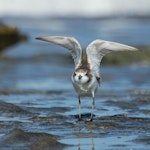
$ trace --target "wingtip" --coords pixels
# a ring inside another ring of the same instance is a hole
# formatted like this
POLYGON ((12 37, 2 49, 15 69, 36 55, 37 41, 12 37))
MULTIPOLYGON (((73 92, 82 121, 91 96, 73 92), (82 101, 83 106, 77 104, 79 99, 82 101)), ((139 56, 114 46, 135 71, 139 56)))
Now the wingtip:
POLYGON ((136 51, 139 51, 138 47, 137 49, 136 47, 136 51))
POLYGON ((139 51, 139 49, 134 47, 133 51, 139 51))
POLYGON ((49 37, 47 36, 43 36, 41 37, 37 37, 34 39, 39 40, 50 42, 49 41, 49 37))
POLYGON ((34 39, 38 40, 41 40, 41 37, 37 37, 34 39))

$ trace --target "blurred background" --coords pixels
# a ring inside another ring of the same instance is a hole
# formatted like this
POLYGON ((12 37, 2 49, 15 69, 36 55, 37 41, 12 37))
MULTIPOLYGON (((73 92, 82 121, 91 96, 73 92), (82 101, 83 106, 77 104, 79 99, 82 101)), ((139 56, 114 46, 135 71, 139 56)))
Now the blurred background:
MULTIPOLYGON (((0 49, 1 51, 8 46, 19 41, 25 41, 28 37, 28 41, 35 43, 34 37, 41 35, 60 35, 73 36, 77 38, 82 44, 85 49, 88 43, 97 38, 108 40, 116 41, 135 46, 149 46, 150 27, 149 22, 150 6, 150 2, 146 0, 134 0, 130 1, 114 0, 104 0, 106 1, 98 0, 86 0, 88 1, 70 0, 72 1, 66 0, 61 1, 55 0, 30 0, 32 1, 24 0, 4 0, 6 1, 0 0, 0 22, 1 26, 0 30, 2 32, 0 36, 4 35, 0 45, 0 49), (13 38, 7 36, 9 32, 11 35, 17 33, 13 38), (4 29, 4 25, 11 27, 4 29), (7 40, 7 38, 10 39, 12 40, 7 40)), ((8 51, 8 53, 14 53, 11 55, 30 55, 35 52, 33 48, 24 50, 16 50, 17 48, 16 46, 15 50, 8 51)), ((36 55, 38 51, 36 48, 36 55)))
POLYGON ((18 1, 20 0, 5 0, 7 1, 0 0, 1 4, 0 9, 1 16, 9 15, 22 16, 36 17, 41 16, 68 16, 89 17, 87 18, 94 17, 100 17, 123 16, 135 16, 149 16, 150 10, 150 2, 146 0, 136 0, 128 1, 130 0, 125 1, 119 0, 104 0, 106 1, 98 0, 93 0, 95 1, 88 0, 84 1, 76 0, 70 0, 72 1, 66 0, 61 1, 57 0, 42 0, 44 1, 36 0, 29 1, 24 0, 18 1))
MULTIPOLYGON (((67 122, 74 119, 64 118, 65 116, 78 114, 76 95, 70 81, 70 77, 73 71, 74 67, 73 61, 68 53, 64 48, 48 43, 35 40, 36 37, 41 36, 52 35, 73 36, 79 41, 84 49, 92 40, 99 39, 114 41, 133 46, 139 49, 139 52, 130 53, 132 52, 110 54, 103 59, 101 68, 102 80, 102 85, 98 93, 95 113, 96 117, 110 115, 126 114, 133 117, 149 118, 150 94, 150 4, 150 0, 0 0, 0 100, 6 104, 0 105, 1 114, 0 119, 1 122, 0 137, 5 137, 6 133, 16 126, 17 121, 22 122, 17 127, 25 131, 43 132, 61 136, 65 139, 72 137, 76 137, 76 129, 66 125, 62 119, 61 125, 55 131, 55 127, 60 120, 51 126, 46 122, 45 125, 40 122, 36 123, 32 116, 43 117, 51 117, 52 121, 62 118, 67 122), (25 114, 16 118, 16 113, 11 109, 7 109, 12 105, 7 105, 7 103, 23 108, 27 111, 33 111, 29 116, 25 114), (69 134, 67 128, 71 128, 69 134), (5 124, 11 122, 12 125, 5 124), (119 107, 117 102, 119 101, 119 107), (57 116, 58 114, 63 116, 57 116), (55 116, 50 115, 55 114, 55 116)), ((120 143, 116 143, 116 145, 121 143, 128 146, 139 147, 135 144, 128 144, 124 142, 129 138, 123 138, 119 133, 121 132, 117 130, 110 135, 105 134, 107 138, 107 145, 110 149, 112 138, 118 140, 117 136, 122 137, 120 143)), ((128 132, 132 142, 133 136, 142 134, 137 133, 138 129, 134 128, 134 129, 128 132)), ((91 100, 88 106, 83 107, 83 112, 90 112, 91 100)), ((90 132, 86 127, 82 133, 84 138, 84 131, 90 132)), ((84 141, 84 147, 89 142, 82 138, 84 141)), ((6 147, 5 141, 0 147, 6 147)), ((142 142, 141 149, 146 148, 142 142)), ((99 140, 95 146, 99 148, 99 140)), ((94 129, 95 134, 100 132, 94 129)), ((76 126, 77 124, 72 121, 71 123, 76 126)), ((148 132, 148 129, 142 133, 148 132)), ((91 133, 87 136, 91 137, 91 133)), ((92 137, 96 136, 93 133, 92 137)), ((146 136, 147 141, 150 141, 146 136)), ((72 141, 72 143, 79 140, 72 141)), ((106 129, 104 125, 103 129, 106 129)))
MULTIPOLYGON (((24 40, 28 37, 31 42, 36 36, 41 35, 60 35, 73 36, 77 38, 81 42, 84 48, 90 42, 95 39, 98 38, 120 42, 137 46, 142 46, 149 45, 150 28, 149 24, 150 10, 150 2, 146 0, 134 0, 130 1, 114 0, 104 0, 106 1, 98 0, 86 0, 88 1, 70 0, 72 1, 66 0, 61 1, 55 0, 42 0, 44 1, 36 0, 30 0, 32 1, 24 0, 5 0, 7 1, 0 0, 0 16, 1 26, 4 24, 14 27, 13 29, 12 30, 17 32, 17 29, 14 29, 15 27, 19 27, 20 32, 25 35, 17 41, 21 41, 24 40)), ((3 30, 2 26, 0 30, 3 30)), ((27 50, 27 56, 29 53, 27 50)), ((7 31, 10 32, 10 30, 7 31)))
MULTIPOLYGON (((76 0, 65 0, 61 1, 57 0, 30 0, 32 1, 24 0, 0 0, 0 49, 1 65, 2 69, 6 67, 7 69, 9 61, 9 70, 5 69, 4 75, 0 76, 2 81, 1 85, 4 81, 4 86, 11 87, 10 83, 16 87, 22 82, 21 87, 27 85, 21 80, 18 84, 18 77, 25 78, 33 80, 35 77, 43 78, 46 74, 49 76, 49 71, 45 72, 37 70, 41 64, 41 69, 46 68, 45 70, 50 70, 49 65, 53 67, 52 72, 59 69, 53 65, 61 67, 63 62, 67 65, 73 66, 73 62, 69 54, 63 48, 47 43, 35 40, 37 36, 55 35, 72 36, 78 39, 84 50, 88 44, 95 39, 103 39, 122 43, 137 47, 141 51, 134 53, 125 53, 111 54, 103 58, 103 64, 137 64, 145 64, 149 66, 150 58, 150 2, 146 0, 134 0, 130 1, 114 0, 88 0, 84 1, 76 0), (9 74, 15 74, 16 81, 12 80, 6 84, 7 76, 9 74), (10 67, 10 62, 16 67, 10 67), (43 67, 43 62, 49 66, 43 67), (33 63, 35 66, 31 67, 33 63), (30 61, 31 63, 26 63, 30 61)), ((28 87, 32 89, 31 87, 45 89, 42 87, 48 88, 50 85, 41 81, 43 86, 39 87, 37 83, 29 81, 28 87)), ((2 90, 5 87, 1 86, 2 90)))

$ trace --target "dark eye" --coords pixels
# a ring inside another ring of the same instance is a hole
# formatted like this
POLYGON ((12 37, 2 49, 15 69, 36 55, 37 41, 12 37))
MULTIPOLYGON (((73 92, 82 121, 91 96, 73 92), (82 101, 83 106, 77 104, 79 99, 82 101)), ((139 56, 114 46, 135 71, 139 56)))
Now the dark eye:
POLYGON ((76 76, 76 73, 74 73, 74 76, 76 76))
POLYGON ((88 76, 88 73, 84 74, 87 76, 88 76))

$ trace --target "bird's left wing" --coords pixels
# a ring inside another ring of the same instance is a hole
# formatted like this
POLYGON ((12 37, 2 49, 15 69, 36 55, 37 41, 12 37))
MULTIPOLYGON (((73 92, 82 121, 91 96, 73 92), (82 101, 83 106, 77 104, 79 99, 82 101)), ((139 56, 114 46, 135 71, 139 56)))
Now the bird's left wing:
POLYGON ((74 60, 75 66, 75 68, 78 68, 80 66, 81 62, 82 54, 82 50, 81 46, 78 41, 74 38, 72 37, 56 36, 45 36, 43 37, 37 37, 36 39, 45 41, 59 45, 69 50, 74 60))
POLYGON ((89 44, 86 49, 87 58, 90 68, 94 73, 96 77, 100 77, 99 73, 100 63, 103 57, 104 56, 109 53, 115 51, 113 52, 118 51, 136 51, 137 49, 133 47, 126 45, 114 42, 106 41, 97 39, 97 40, 94 41, 89 44))

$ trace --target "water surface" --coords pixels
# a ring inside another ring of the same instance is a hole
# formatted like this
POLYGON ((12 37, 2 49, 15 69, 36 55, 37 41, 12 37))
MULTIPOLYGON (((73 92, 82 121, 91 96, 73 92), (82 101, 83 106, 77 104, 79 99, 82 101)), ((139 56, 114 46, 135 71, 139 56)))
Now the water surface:
MULTIPOLYGON (((136 63, 120 66, 101 66, 102 83, 96 96, 96 105, 93 122, 77 121, 78 111, 78 105, 77 96, 72 86, 70 77, 74 68, 73 62, 65 49, 36 40, 33 38, 43 35, 65 35, 77 37, 84 47, 91 41, 96 38, 100 38, 110 40, 126 43, 133 45, 148 45, 149 27, 149 20, 145 21, 133 20, 83 20, 53 19, 47 18, 43 19, 15 18, 3 18, 4 22, 18 25, 23 33, 27 33, 30 38, 28 42, 19 44, 8 49, 0 60, 0 137, 0 145, 1 149, 62 149, 70 150, 77 149, 105 149, 144 149, 148 149, 150 145, 150 79, 150 65, 146 63, 136 63)), ((85 118, 90 117, 92 98, 82 98, 82 113, 85 118)))

